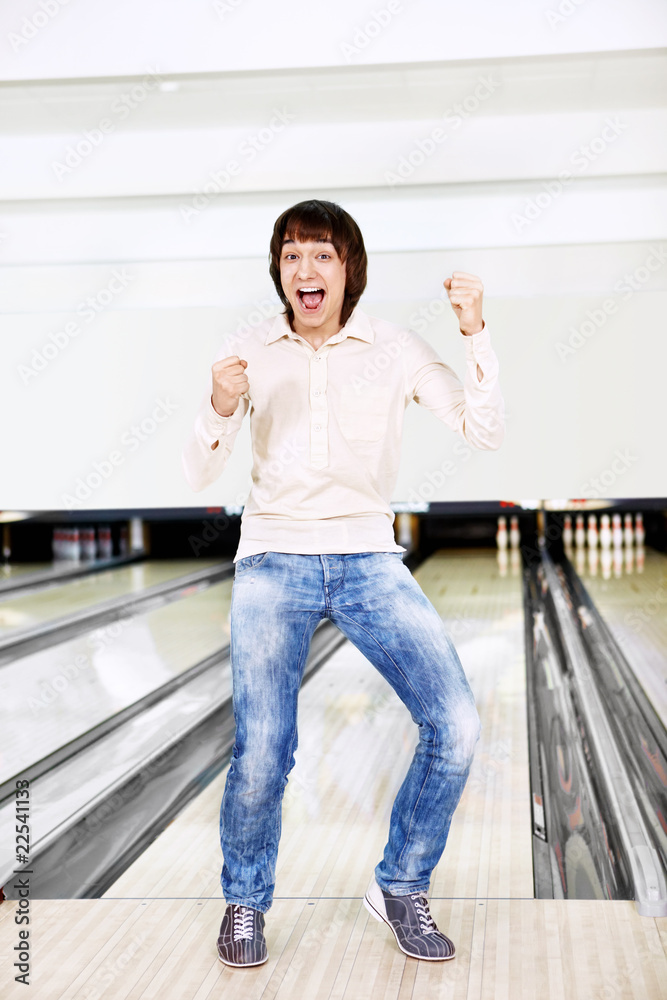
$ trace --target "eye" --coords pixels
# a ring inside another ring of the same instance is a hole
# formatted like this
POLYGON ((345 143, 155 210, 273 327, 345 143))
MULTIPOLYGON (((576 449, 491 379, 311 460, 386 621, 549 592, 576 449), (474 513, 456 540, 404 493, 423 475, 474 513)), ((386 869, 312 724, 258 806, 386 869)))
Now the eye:
POLYGON ((296 258, 296 254, 292 253, 286 253, 284 257, 285 260, 289 260, 293 258, 296 258))
POLYGON ((327 259, 330 259, 330 255, 328 253, 324 252, 317 256, 323 257, 327 259))

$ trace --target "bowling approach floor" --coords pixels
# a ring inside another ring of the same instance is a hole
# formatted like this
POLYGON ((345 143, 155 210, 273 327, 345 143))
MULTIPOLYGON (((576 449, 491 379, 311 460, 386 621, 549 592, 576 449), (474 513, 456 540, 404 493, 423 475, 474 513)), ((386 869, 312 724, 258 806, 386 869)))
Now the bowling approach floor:
MULTIPOLYGON (((188 1000, 222 997, 356 1000, 360 998, 529 998, 573 1000, 609 997, 648 1000, 667 997, 667 921, 638 916, 633 902, 534 900, 533 891, 525 694, 524 635, 521 576, 510 569, 501 575, 495 550, 436 553, 414 572, 417 579, 446 622, 473 687, 484 728, 468 784, 454 818, 447 848, 431 882, 431 907, 437 922, 456 941, 457 957, 448 963, 420 962, 401 954, 388 927, 371 919, 361 901, 385 842, 391 805, 416 743, 416 730, 405 708, 376 671, 351 644, 345 643, 301 689, 299 708, 299 746, 285 794, 275 901, 267 916, 268 963, 253 969, 230 969, 218 961, 214 944, 225 907, 220 888, 219 809, 226 769, 180 814, 100 900, 32 900, 32 978, 41 1000, 170 998, 188 1000)), ((3 997, 24 996, 13 980, 11 949, 16 942, 15 902, 0 905, 3 997)))

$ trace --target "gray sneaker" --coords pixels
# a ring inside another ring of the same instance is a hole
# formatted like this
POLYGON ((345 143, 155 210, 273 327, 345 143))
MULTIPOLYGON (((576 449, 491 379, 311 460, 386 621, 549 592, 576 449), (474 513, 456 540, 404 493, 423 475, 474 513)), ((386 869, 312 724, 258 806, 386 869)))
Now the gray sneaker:
POLYGON ((425 893, 416 893, 400 896, 390 894, 381 888, 373 878, 364 898, 364 905, 375 918, 388 924, 393 932, 399 947, 405 954, 418 959, 437 961, 447 960, 454 957, 455 949, 451 940, 438 929, 430 913, 428 900, 425 893))
POLYGON ((267 961, 268 954, 264 932, 265 917, 262 912, 240 904, 228 904, 223 918, 217 943, 219 959, 225 964, 237 967, 258 965, 267 961))

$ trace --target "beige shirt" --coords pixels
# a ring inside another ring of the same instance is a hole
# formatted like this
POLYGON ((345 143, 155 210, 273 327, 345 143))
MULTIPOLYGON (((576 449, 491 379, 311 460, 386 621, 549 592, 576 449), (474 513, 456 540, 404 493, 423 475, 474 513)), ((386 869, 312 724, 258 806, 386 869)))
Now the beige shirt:
POLYGON ((420 334, 366 314, 357 306, 345 326, 316 350, 305 339, 293 332, 283 314, 227 338, 214 361, 236 354, 247 361, 248 390, 231 416, 221 417, 212 406, 210 382, 182 457, 186 479, 195 492, 215 482, 224 471, 243 419, 249 409, 253 459, 251 489, 242 514, 240 541, 234 560, 269 550, 308 554, 342 553, 366 551, 406 551, 394 539, 391 499, 398 472, 405 407, 414 399, 476 449, 498 449, 504 436, 504 405, 498 382, 498 363, 486 325, 478 334, 464 336, 467 368, 463 382, 420 334))

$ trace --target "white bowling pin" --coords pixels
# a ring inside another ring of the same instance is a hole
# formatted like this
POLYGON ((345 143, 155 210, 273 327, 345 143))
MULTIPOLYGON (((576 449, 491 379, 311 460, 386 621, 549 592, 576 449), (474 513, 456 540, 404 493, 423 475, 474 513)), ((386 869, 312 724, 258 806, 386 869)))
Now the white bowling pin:
POLYGON ((642 513, 637 513, 635 516, 635 542, 637 546, 643 546, 645 539, 645 532, 643 522, 643 517, 642 513))
POLYGON ((508 545, 508 538, 506 517, 500 516, 498 519, 498 524, 496 536, 497 547, 501 550, 506 550, 508 545))
POLYGON ((620 513, 614 513, 612 517, 612 543, 615 548, 620 549, 623 545, 623 528, 620 513))
POLYGON ((575 543, 577 548, 584 548, 586 537, 584 523, 584 514, 576 514, 575 543))
POLYGON ((595 515, 591 514, 588 519, 588 525, 587 540, 589 549, 597 549, 598 539, 597 519, 595 515))
POLYGON ((518 549, 520 544, 520 533, 518 517, 516 515, 511 517, 510 522, 510 527, 509 538, 511 549, 518 549))
POLYGON ((572 519, 570 514, 565 514, 564 519, 562 537, 564 547, 567 549, 572 547, 573 539, 572 519))
POLYGON ((624 540, 626 546, 632 546, 634 541, 634 535, 632 521, 632 516, 629 512, 624 515, 624 540))
POLYGON ((600 527, 599 538, 601 549, 610 549, 612 542, 612 534, 609 515, 607 514, 602 514, 600 520, 600 527))

